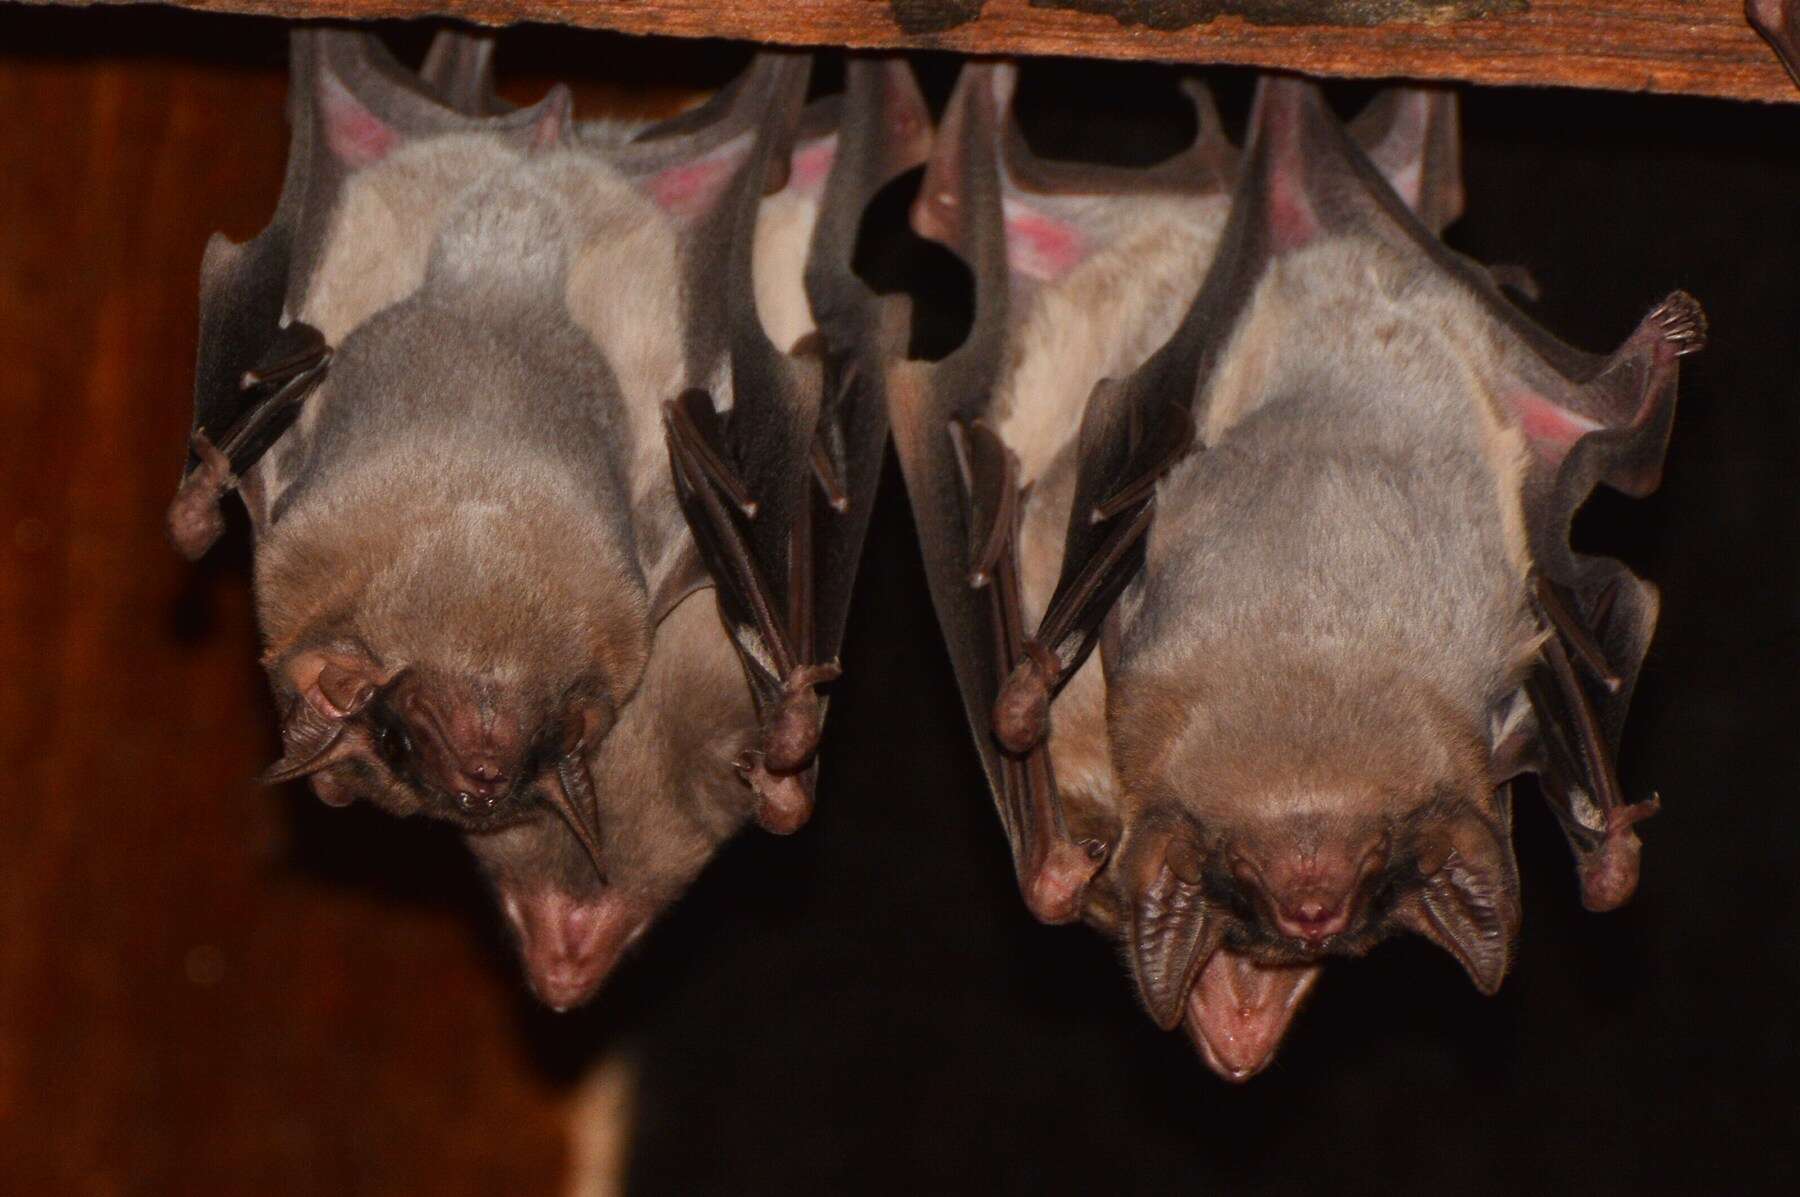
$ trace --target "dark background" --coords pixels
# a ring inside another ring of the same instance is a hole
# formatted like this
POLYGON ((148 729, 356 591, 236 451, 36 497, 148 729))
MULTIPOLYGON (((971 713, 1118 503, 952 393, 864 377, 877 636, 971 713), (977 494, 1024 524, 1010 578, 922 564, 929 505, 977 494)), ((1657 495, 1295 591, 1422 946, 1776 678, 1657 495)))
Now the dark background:
MULTIPOLYGON (((792 840, 749 834, 727 850, 592 1008, 560 1019, 532 1007, 474 874, 450 836, 249 783, 276 745, 249 618, 244 528, 196 569, 177 561, 157 533, 187 425, 197 258, 207 231, 249 236, 272 211, 282 153, 282 33, 274 23, 155 12, 0 10, 0 886, 0 1179, 15 1191, 557 1192, 570 1097, 593 1063, 623 1049, 637 1068, 627 1191, 639 1193, 1533 1192, 1794 1191, 1800 1152, 1794 703, 1800 628, 1800 109, 1562 91, 1465 91, 1467 214, 1449 240, 1484 261, 1523 264, 1543 287, 1537 318, 1575 345, 1605 351, 1675 286, 1706 304, 1712 345, 1683 364, 1683 396, 1664 488, 1646 502, 1601 495, 1577 525, 1578 546, 1620 556, 1664 589, 1665 610, 1628 730, 1621 770, 1630 793, 1662 792, 1637 900, 1616 915, 1582 913, 1561 833, 1530 792, 1518 796, 1527 925, 1517 966, 1498 998, 1481 999, 1446 954, 1406 941, 1330 970, 1274 1067, 1244 1087, 1228 1087, 1141 1015, 1114 951, 1085 930, 1037 927, 1022 907, 935 630, 897 472, 878 507, 833 707, 817 817, 792 840)), ((1144 161, 1181 143, 1182 112, 1159 69, 1049 63, 1026 82, 1028 128, 1043 149, 1144 161)), ((524 96, 556 76, 603 100, 620 80, 650 108, 728 76, 739 50, 528 29, 501 41, 524 96)), ((897 233, 898 191, 870 219, 869 272, 930 299, 921 346, 953 344, 968 304, 953 263, 897 233)), ((1241 124, 1250 77, 1219 74, 1227 117, 1241 124)), ((928 89, 941 100, 955 64, 923 59, 928 89)), ((1369 88, 1334 89, 1349 112, 1369 88)))

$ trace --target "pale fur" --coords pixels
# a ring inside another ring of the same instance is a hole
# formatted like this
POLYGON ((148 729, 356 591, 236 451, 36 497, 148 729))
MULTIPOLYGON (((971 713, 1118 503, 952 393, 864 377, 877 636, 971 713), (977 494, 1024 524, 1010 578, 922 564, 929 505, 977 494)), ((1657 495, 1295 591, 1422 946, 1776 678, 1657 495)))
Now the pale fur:
POLYGON ((1123 658, 1113 698, 1115 734, 1136 787, 1177 787, 1188 805, 1259 800, 1263 816, 1335 787, 1404 805, 1434 773, 1474 788, 1484 776, 1470 764, 1469 744, 1485 745, 1492 707, 1512 692, 1540 634, 1524 607, 1519 440, 1496 422, 1492 399, 1503 363, 1475 298, 1376 239, 1344 237, 1314 243, 1278 259, 1258 286, 1203 403, 1207 449, 1179 465, 1160 486, 1144 581, 1121 605, 1123 658), (1147 714, 1164 703, 1183 712, 1176 724, 1147 714))
MULTIPOLYGON (((417 292, 446 218, 471 193, 498 184, 559 198, 577 250, 566 272, 565 300, 572 317, 607 355, 624 386, 631 423, 633 498, 667 481, 660 406, 682 388, 684 303, 675 220, 590 152, 554 150, 529 156, 492 134, 454 134, 408 143, 347 181, 323 243, 326 247, 297 318, 315 326, 333 346, 371 316, 417 292)), ((753 269, 757 311, 773 343, 784 351, 815 327, 803 286, 804 264, 818 212, 819 194, 792 187, 767 199, 759 212, 753 269)), ((708 381, 720 410, 731 407, 730 374, 726 370, 708 381)), ((328 391, 309 402, 297 439, 304 438, 329 400, 328 391)), ((282 473, 271 472, 261 480, 270 504, 283 490, 282 473)), ((603 144, 600 122, 584 124, 584 138, 603 144)), ((633 127, 605 125, 606 133, 627 136, 633 127)))
POLYGON ((1092 389, 1101 379, 1129 374, 1170 338, 1197 293, 1224 224, 1224 198, 1141 198, 1128 204, 1089 202, 1089 212, 1072 211, 1067 203, 1054 210, 1068 218, 1104 219, 1117 225, 1116 235, 1057 281, 1026 286, 1018 279, 1014 285, 1030 298, 1021 317, 1014 322, 996 404, 1001 437, 1019 458, 1022 482, 1032 482, 1073 439, 1092 389))

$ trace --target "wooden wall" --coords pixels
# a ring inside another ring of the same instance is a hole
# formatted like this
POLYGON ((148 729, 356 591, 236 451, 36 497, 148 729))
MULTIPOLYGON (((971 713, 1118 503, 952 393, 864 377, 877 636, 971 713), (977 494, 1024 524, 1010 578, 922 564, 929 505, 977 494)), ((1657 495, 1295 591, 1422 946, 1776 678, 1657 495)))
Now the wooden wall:
POLYGON ((398 830, 358 816, 328 823, 298 792, 262 790, 251 779, 276 752, 252 626, 241 528, 215 560, 190 568, 163 543, 160 526, 187 430, 200 250, 214 228, 247 237, 272 211, 285 149, 281 32, 269 22, 209 22, 169 13, 47 15, 0 5, 0 628, 0 1161, 10 1192, 553 1192, 565 1167, 561 1109, 568 1088, 533 1059, 530 1012, 459 848, 438 838, 396 870, 385 855, 398 830))

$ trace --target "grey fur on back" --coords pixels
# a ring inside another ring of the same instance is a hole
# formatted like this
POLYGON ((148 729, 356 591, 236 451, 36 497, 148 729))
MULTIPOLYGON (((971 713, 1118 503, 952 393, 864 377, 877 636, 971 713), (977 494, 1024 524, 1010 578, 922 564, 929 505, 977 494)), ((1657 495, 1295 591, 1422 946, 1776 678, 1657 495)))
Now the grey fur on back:
MULTIPOLYGON (((1451 282, 1411 272, 1374 240, 1336 239, 1278 261, 1246 316, 1237 343, 1245 357, 1259 357, 1261 337, 1279 338, 1280 351, 1236 367, 1256 374, 1266 396, 1160 484, 1145 579, 1125 598, 1121 663, 1124 671, 1199 668, 1225 645, 1252 640, 1271 659, 1379 652, 1452 703, 1482 703, 1459 713, 1485 721, 1485 706, 1510 690, 1537 634, 1524 608, 1516 529, 1516 461, 1485 415, 1481 343, 1453 343, 1460 321, 1445 319, 1464 303, 1451 282)), ((1211 396, 1234 385, 1230 370, 1211 396)))

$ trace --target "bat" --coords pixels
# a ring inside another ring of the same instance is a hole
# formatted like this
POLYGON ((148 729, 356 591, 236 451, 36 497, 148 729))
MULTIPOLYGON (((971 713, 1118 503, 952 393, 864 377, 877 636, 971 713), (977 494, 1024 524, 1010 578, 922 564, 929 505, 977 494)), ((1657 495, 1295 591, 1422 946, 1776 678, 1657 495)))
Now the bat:
POLYGON ((1260 83, 1244 154, 1232 153, 1200 91, 1200 138, 1178 159, 1137 175, 1034 160, 1010 114, 1011 70, 968 67, 941 124, 913 222, 968 261, 979 293, 969 339, 943 362, 897 365, 889 391, 894 437, 918 520, 929 582, 1029 909, 1048 923, 1082 919, 1121 943, 1144 1008, 1165 1030, 1182 1026, 1214 1072, 1241 1081, 1266 1068, 1327 958, 1361 955, 1395 932, 1417 932, 1451 952, 1484 993, 1496 990, 1511 962, 1521 913, 1510 829, 1512 779, 1533 772, 1573 846, 1585 905, 1611 910, 1636 889, 1640 846, 1634 827, 1657 803, 1624 799, 1612 759, 1656 617, 1657 592, 1618 562, 1571 551, 1569 522, 1599 482, 1639 496, 1656 486, 1673 416, 1678 358, 1703 346, 1705 319, 1691 296, 1671 294, 1611 356, 1578 353, 1535 326, 1501 296, 1491 275, 1437 240, 1463 208, 1453 95, 1423 90, 1387 91, 1346 130, 1308 82, 1270 77, 1260 83))
POLYGON ((1791 76, 1800 85, 1800 5, 1793 0, 1746 0, 1745 9, 1748 22, 1774 49, 1791 76))
POLYGON ((487 41, 444 33, 414 74, 368 34, 307 28, 293 34, 290 160, 272 224, 244 246, 215 237, 204 255, 192 453, 167 521, 175 546, 196 558, 219 536, 221 499, 236 491, 251 516, 257 608, 285 749, 266 781, 302 778, 331 805, 362 798, 399 815, 425 814, 457 825, 495 889, 537 996, 560 1010, 590 998, 624 951, 746 820, 791 833, 810 815, 826 701, 814 688, 838 675, 836 657, 886 436, 885 360, 897 350, 906 310, 874 295, 849 270, 859 217, 871 195, 923 157, 929 130, 910 76, 898 62, 852 62, 844 95, 805 105, 809 58, 766 53, 703 107, 655 125, 575 120, 566 88, 520 110, 496 98, 487 41))

